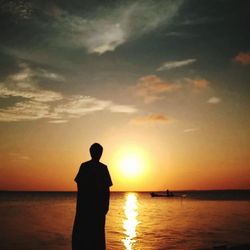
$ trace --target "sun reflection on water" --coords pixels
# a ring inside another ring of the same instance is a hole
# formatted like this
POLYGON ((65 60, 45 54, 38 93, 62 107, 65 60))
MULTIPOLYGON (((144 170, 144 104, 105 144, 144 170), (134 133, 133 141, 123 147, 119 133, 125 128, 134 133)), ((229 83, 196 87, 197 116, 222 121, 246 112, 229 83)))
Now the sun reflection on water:
POLYGON ((124 207, 124 211, 126 219, 123 221, 123 225, 125 237, 122 241, 124 244, 126 250, 131 250, 135 249, 133 247, 136 242, 136 236, 137 236, 136 232, 136 228, 139 222, 138 223, 137 216, 138 215, 137 208, 137 198, 135 194, 133 193, 129 193, 126 198, 126 202, 124 207))

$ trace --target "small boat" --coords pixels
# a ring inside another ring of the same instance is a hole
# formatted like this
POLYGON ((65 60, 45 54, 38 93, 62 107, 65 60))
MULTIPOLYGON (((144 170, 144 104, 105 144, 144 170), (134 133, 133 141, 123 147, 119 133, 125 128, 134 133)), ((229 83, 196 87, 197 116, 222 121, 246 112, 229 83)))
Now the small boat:
POLYGON ((175 195, 171 192, 152 192, 150 193, 151 197, 175 197, 175 195))

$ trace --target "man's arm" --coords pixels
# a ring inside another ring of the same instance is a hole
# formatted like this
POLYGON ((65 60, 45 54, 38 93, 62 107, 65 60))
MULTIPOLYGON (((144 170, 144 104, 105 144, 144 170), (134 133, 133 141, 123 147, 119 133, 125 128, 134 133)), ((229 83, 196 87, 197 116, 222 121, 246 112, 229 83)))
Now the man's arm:
POLYGON ((78 183, 80 178, 80 168, 74 180, 77 184, 78 183))
POLYGON ((109 210, 109 206, 110 196, 110 191, 109 187, 107 187, 104 192, 104 213, 107 214, 109 210))
POLYGON ((106 215, 109 209, 110 197, 110 186, 112 186, 112 182, 108 169, 106 165, 104 165, 105 170, 104 173, 105 178, 103 179, 105 180, 104 183, 104 211, 106 215))

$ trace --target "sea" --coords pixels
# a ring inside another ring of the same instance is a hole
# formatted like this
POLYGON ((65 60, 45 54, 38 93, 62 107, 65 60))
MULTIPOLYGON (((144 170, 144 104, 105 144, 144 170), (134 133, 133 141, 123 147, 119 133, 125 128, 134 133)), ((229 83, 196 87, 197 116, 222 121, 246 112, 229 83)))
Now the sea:
MULTIPOLYGON (((110 209, 106 219, 106 240, 107 250, 191 250, 212 249, 217 246, 237 246, 250 243, 250 190, 215 190, 211 191, 182 191, 174 192, 175 197, 151 197, 150 192, 111 192, 110 209)), ((13 192, 1 191, 0 196, 0 250, 70 250, 72 227, 75 214, 76 192, 13 192)))

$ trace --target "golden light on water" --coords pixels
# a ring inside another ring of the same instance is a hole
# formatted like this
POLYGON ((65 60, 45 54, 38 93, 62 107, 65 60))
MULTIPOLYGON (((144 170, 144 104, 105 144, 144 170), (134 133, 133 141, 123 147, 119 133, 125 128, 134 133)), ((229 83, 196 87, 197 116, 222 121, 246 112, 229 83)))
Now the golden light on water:
POLYGON ((138 215, 137 208, 138 210, 137 203, 137 198, 135 194, 133 193, 129 193, 126 198, 126 202, 124 207, 124 211, 126 218, 123 222, 123 227, 125 231, 124 230, 125 238, 121 241, 124 243, 125 249, 126 250, 131 250, 135 249, 133 247, 136 242, 136 237, 137 235, 136 228, 139 222, 138 223, 137 216, 138 215))

